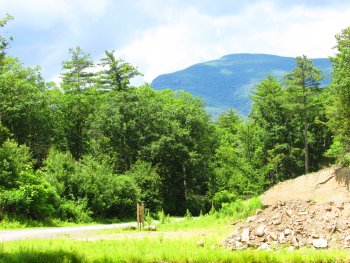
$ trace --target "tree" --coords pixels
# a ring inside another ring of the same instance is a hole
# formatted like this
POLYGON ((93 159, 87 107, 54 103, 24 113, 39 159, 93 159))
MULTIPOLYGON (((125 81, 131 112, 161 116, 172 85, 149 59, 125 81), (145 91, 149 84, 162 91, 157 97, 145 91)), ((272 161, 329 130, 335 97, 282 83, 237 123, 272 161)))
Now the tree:
MULTIPOLYGON (((11 40, 12 42, 12 37, 11 37, 8 39, 5 38, 2 34, 2 32, 0 32, 0 65, 2 65, 2 62, 6 55, 6 50, 8 47, 11 40)), ((0 20, 0 31, 7 23, 8 22, 14 18, 11 15, 7 14, 6 14, 5 18, 1 19, 0 20)))
POLYGON ((54 190, 40 174, 34 172, 33 165, 28 147, 22 145, 18 145, 15 141, 7 140, 0 146, 0 213, 6 213, 12 217, 19 216, 29 217, 35 219, 41 219, 48 218, 54 215, 58 202, 58 198, 54 190))
POLYGON ((305 173, 309 173, 309 152, 308 133, 309 117, 309 113, 312 109, 312 102, 314 95, 319 89, 319 83, 322 78, 321 71, 315 68, 312 61, 305 56, 296 58, 296 67, 290 73, 285 76, 285 83, 287 87, 287 98, 288 102, 286 105, 292 112, 298 114, 302 120, 303 126, 304 155, 305 159, 304 161, 305 173))
POLYGON ((346 161, 346 163, 350 163, 350 73, 350 26, 336 35, 337 44, 335 48, 339 51, 331 59, 333 66, 332 82, 330 87, 331 93, 331 100, 329 101, 328 114, 330 120, 329 124, 335 134, 335 136, 332 148, 330 152, 340 160, 346 161))
POLYGON ((38 67, 31 68, 23 66, 19 59, 11 57, 6 57, 3 61, 3 65, 0 69, 0 121, 9 131, 19 144, 25 144, 31 148, 34 158, 40 162, 46 155, 51 143, 51 132, 50 109, 47 90, 47 86, 40 73, 38 67))
POLYGON ((109 89, 120 91, 124 90, 129 86, 130 80, 136 76, 142 76, 142 74, 134 67, 130 64, 120 59, 117 59, 114 54, 114 51, 108 52, 110 51, 105 51, 105 57, 101 59, 101 63, 99 65, 106 69, 99 71, 100 79, 100 83, 103 89, 111 90, 109 89))
POLYGON ((64 71, 61 76, 62 79, 61 86, 64 92, 61 103, 58 107, 60 107, 64 113, 65 129, 66 136, 69 149, 75 158, 80 159, 87 147, 86 132, 86 124, 88 117, 92 110, 94 103, 95 95, 93 86, 94 80, 94 74, 89 70, 93 67, 93 63, 91 60, 90 55, 82 51, 81 47, 77 47, 74 49, 70 49, 69 52, 71 56, 71 60, 65 61, 62 63, 64 71))

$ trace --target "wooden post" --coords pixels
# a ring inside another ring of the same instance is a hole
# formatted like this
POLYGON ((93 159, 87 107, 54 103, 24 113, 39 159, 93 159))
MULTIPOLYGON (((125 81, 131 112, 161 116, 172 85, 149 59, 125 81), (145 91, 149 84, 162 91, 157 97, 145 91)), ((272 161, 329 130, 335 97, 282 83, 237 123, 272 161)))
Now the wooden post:
POLYGON ((144 225, 144 204, 137 204, 137 228, 141 231, 144 225))

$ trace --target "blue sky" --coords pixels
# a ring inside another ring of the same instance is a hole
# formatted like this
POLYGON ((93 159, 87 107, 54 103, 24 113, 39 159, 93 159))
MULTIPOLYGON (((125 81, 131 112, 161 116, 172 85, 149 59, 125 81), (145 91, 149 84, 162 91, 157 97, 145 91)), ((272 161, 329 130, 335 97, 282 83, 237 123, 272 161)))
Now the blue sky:
POLYGON ((224 55, 234 53, 265 53, 289 56, 295 56, 305 54, 310 57, 326 57, 334 54, 333 46, 335 45, 334 35, 350 25, 350 2, 334 0, 285 1, 271 0, 262 1, 254 0, 215 0, 131 0, 127 1, 111 0, 0 0, 0 18, 7 12, 16 18, 8 24, 1 34, 15 37, 8 54, 20 57, 26 66, 41 65, 44 77, 48 80, 59 81, 62 61, 68 59, 68 49, 80 45, 85 52, 89 52, 96 63, 103 55, 105 50, 115 50, 118 57, 122 58, 136 66, 144 73, 144 81, 151 82, 157 75, 182 69, 192 64, 218 58, 224 55))

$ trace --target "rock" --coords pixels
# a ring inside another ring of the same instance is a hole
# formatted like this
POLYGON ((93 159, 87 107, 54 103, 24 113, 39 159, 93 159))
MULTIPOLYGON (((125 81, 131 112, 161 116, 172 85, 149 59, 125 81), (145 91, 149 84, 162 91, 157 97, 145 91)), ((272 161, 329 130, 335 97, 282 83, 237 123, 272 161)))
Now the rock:
POLYGON ((252 217, 248 217, 246 221, 246 223, 250 223, 255 221, 257 218, 256 216, 250 216, 252 217))
POLYGON ((314 239, 312 242, 313 246, 316 248, 327 248, 328 246, 328 241, 322 238, 318 238, 320 239, 314 239))
POLYGON ((349 247, 350 245, 350 235, 349 235, 345 237, 343 243, 346 247, 349 247))
POLYGON ((256 216, 260 215, 263 211, 264 210, 258 209, 257 208, 255 215, 256 213, 256 216))
POLYGON ((265 224, 261 224, 256 228, 255 233, 255 235, 259 237, 262 237, 264 235, 264 231, 266 227, 266 226, 265 224))
POLYGON ((273 239, 275 242, 278 238, 278 237, 276 233, 274 232, 270 232, 269 234, 272 240, 273 239))
POLYGON ((325 205, 327 206, 324 206, 324 210, 327 211, 331 211, 332 209, 333 208, 329 205, 325 205))
POLYGON ((271 249, 269 244, 268 243, 264 243, 260 245, 257 249, 258 250, 265 250, 270 251, 271 249))
POLYGON ((304 211, 302 211, 298 213, 299 216, 306 215, 308 215, 308 212, 304 211))
POLYGON ((259 218, 257 221, 257 223, 261 223, 266 221, 266 219, 264 218, 259 218))
POLYGON ((228 244, 232 244, 236 242, 236 239, 230 238, 228 239, 226 239, 226 241, 228 244))
POLYGON ((145 225, 144 230, 149 231, 156 231, 156 225, 148 225, 150 226, 146 226, 145 225))
POLYGON ((203 240, 201 240, 197 242, 197 246, 204 247, 204 243, 205 244, 203 240))
POLYGON ((280 225, 282 222, 281 218, 278 219, 272 221, 273 226, 274 225, 280 225))
POLYGON ((318 237, 320 236, 314 233, 311 233, 310 236, 316 239, 320 238, 318 237))
POLYGON ((281 243, 285 238, 285 235, 282 231, 282 234, 281 232, 278 239, 281 243))
POLYGON ((299 243, 296 237, 294 235, 292 240, 294 247, 299 247, 300 244, 299 243))
POLYGON ((246 248, 248 247, 242 243, 238 241, 236 241, 235 246, 237 250, 247 249, 246 248))
POLYGON ((293 215, 293 211, 291 210, 286 210, 286 212, 285 212, 288 217, 292 217, 293 215))
POLYGON ((330 235, 332 235, 335 231, 337 228, 337 226, 336 221, 331 227, 329 230, 330 231, 330 235))
POLYGON ((244 228, 246 229, 243 229, 241 237, 241 241, 247 243, 249 243, 249 236, 250 232, 249 228, 244 228))
POLYGON ((286 236, 291 234, 294 232, 292 230, 287 228, 287 229, 284 230, 285 237, 286 236))
POLYGON ((319 249, 332 248, 338 249, 350 246, 350 200, 345 200, 341 205, 337 202, 332 203, 323 200, 311 202, 300 200, 292 200, 285 203, 278 203, 275 207, 271 206, 265 207, 265 210, 259 211, 245 222, 245 220, 237 224, 235 232, 225 240, 224 246, 228 248, 232 246, 235 250, 243 248, 253 247, 257 248, 264 244, 269 244, 270 249, 275 249, 274 243, 278 244, 281 248, 287 248, 290 246, 296 249, 306 247, 311 247, 319 249), (343 209, 339 210, 340 205, 343 209))

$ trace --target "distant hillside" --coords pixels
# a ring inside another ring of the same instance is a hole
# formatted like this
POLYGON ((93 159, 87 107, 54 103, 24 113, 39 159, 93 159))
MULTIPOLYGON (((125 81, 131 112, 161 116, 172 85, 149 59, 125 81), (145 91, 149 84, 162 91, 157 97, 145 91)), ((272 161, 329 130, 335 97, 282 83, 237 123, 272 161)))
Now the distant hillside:
MULTIPOLYGON (((157 90, 167 88, 175 90, 184 90, 204 99, 208 112, 215 116, 229 108, 236 108, 242 115, 248 115, 251 107, 251 102, 249 98, 250 91, 256 83, 265 78, 267 74, 272 74, 280 79, 285 74, 291 71, 295 64, 295 58, 264 54, 232 54, 224 56, 219 59, 193 65, 183 70, 168 74, 161 75, 154 79, 151 84, 153 88, 157 90)), ((312 59, 316 67, 322 70, 326 78, 321 85, 326 85, 330 82, 331 62, 325 58, 312 59)))

